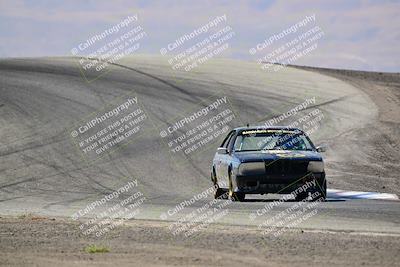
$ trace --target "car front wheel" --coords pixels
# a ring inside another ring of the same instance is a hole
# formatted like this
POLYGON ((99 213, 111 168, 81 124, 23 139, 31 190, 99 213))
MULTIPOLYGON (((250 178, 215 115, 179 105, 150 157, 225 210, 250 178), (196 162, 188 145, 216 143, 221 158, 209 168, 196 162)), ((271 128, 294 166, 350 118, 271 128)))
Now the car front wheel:
POLYGON ((320 193, 312 200, 314 201, 318 200, 325 201, 327 196, 327 183, 325 177, 322 181, 318 181, 316 187, 315 192, 316 192, 320 193))
POLYGON ((237 201, 241 202, 245 200, 245 193, 234 192, 233 189, 233 187, 231 175, 229 172, 229 183, 228 198, 232 201, 237 201))

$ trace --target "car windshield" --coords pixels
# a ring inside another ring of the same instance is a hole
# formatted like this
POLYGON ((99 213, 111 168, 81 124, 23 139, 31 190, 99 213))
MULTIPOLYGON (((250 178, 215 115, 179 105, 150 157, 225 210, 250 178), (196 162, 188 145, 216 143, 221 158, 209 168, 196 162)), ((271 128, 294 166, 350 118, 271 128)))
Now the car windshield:
POLYGON ((250 151, 273 150, 314 150, 312 143, 306 135, 299 131, 275 130, 251 130, 247 131, 244 131, 239 135, 237 137, 234 144, 234 151, 250 151))

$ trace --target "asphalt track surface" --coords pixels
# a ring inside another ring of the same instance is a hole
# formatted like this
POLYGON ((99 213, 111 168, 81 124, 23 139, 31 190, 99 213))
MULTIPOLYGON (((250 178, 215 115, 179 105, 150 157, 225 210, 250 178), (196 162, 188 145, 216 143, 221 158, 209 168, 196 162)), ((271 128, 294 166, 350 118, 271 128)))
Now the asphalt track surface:
MULTIPOLYGON (((379 117, 379 109, 367 94, 348 83, 316 72, 290 68, 277 72, 264 72, 254 63, 226 60, 214 60, 190 72, 174 72, 163 58, 148 56, 136 56, 109 67, 110 71, 99 77, 97 73, 87 73, 89 82, 83 78, 74 58, 2 59, 0 63, 0 215, 14 215, 28 213, 56 216, 70 216, 80 209, 125 185, 128 181, 137 179, 140 191, 146 196, 142 211, 136 218, 160 220, 160 216, 181 202, 211 187, 209 176, 211 161, 217 145, 213 145, 199 152, 196 156, 177 162, 161 139, 159 128, 183 114, 187 114, 196 107, 204 106, 204 101, 213 96, 227 96, 236 114, 233 124, 238 127, 248 123, 255 125, 277 116, 312 97, 316 98, 315 105, 287 120, 283 124, 300 117, 308 111, 317 108, 323 112, 324 118, 318 130, 310 136, 315 143, 341 143, 342 147, 358 138, 347 138, 353 132, 363 128, 379 117), (71 139, 71 129, 78 123, 94 113, 98 113, 112 103, 117 103, 125 95, 134 95, 138 98, 151 122, 144 125, 146 132, 127 145, 121 146, 117 151, 89 164, 82 160, 71 139)), ((328 197, 328 201, 318 205, 318 213, 297 227, 316 231, 335 230, 374 233, 400 234, 400 207, 398 201, 370 200, 343 200, 333 199, 328 197)), ((356 157, 350 152, 344 153, 334 146, 326 153, 328 188, 347 189, 361 188, 365 191, 379 191, 373 184, 357 179, 349 180, 346 172, 338 172, 334 167, 341 162, 358 162, 367 166, 373 159, 356 157)), ((262 222, 265 216, 250 220, 249 215, 271 201, 275 196, 261 197, 256 196, 243 203, 232 203, 229 207, 230 213, 217 222, 224 224, 256 225, 262 222)), ((179 215, 201 206, 213 198, 209 197, 194 204, 179 215)), ((271 214, 276 214, 294 204, 289 201, 274 209, 271 214)), ((179 216, 167 216, 166 220, 176 220, 179 216)), ((362 170, 352 168, 351 173, 356 173, 362 170)), ((367 179, 374 179, 371 174, 367 179)))

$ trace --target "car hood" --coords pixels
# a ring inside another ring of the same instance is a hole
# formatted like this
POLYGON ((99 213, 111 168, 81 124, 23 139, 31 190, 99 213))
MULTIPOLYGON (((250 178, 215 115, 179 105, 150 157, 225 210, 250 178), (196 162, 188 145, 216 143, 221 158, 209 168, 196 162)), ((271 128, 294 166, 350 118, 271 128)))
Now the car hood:
POLYGON ((266 151, 255 151, 239 152, 235 152, 234 155, 238 158, 240 162, 252 162, 272 160, 283 159, 298 160, 321 161, 322 159, 321 155, 317 152, 313 151, 300 151, 278 150, 270 150, 266 151))

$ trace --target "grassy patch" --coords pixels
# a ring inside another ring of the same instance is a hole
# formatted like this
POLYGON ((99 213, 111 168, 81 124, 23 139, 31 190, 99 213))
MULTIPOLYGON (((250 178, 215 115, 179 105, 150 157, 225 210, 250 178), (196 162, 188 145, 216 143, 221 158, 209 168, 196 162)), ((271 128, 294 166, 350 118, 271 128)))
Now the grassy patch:
POLYGON ((108 248, 103 246, 90 245, 86 247, 85 246, 85 251, 88 253, 104 253, 109 252, 109 249, 108 248))
POLYGON ((45 220, 49 218, 46 217, 34 215, 33 213, 26 213, 24 214, 18 215, 17 218, 21 220, 45 220))
POLYGON ((18 219, 25 219, 32 216, 32 214, 30 213, 25 213, 27 214, 22 214, 17 216, 18 219))

